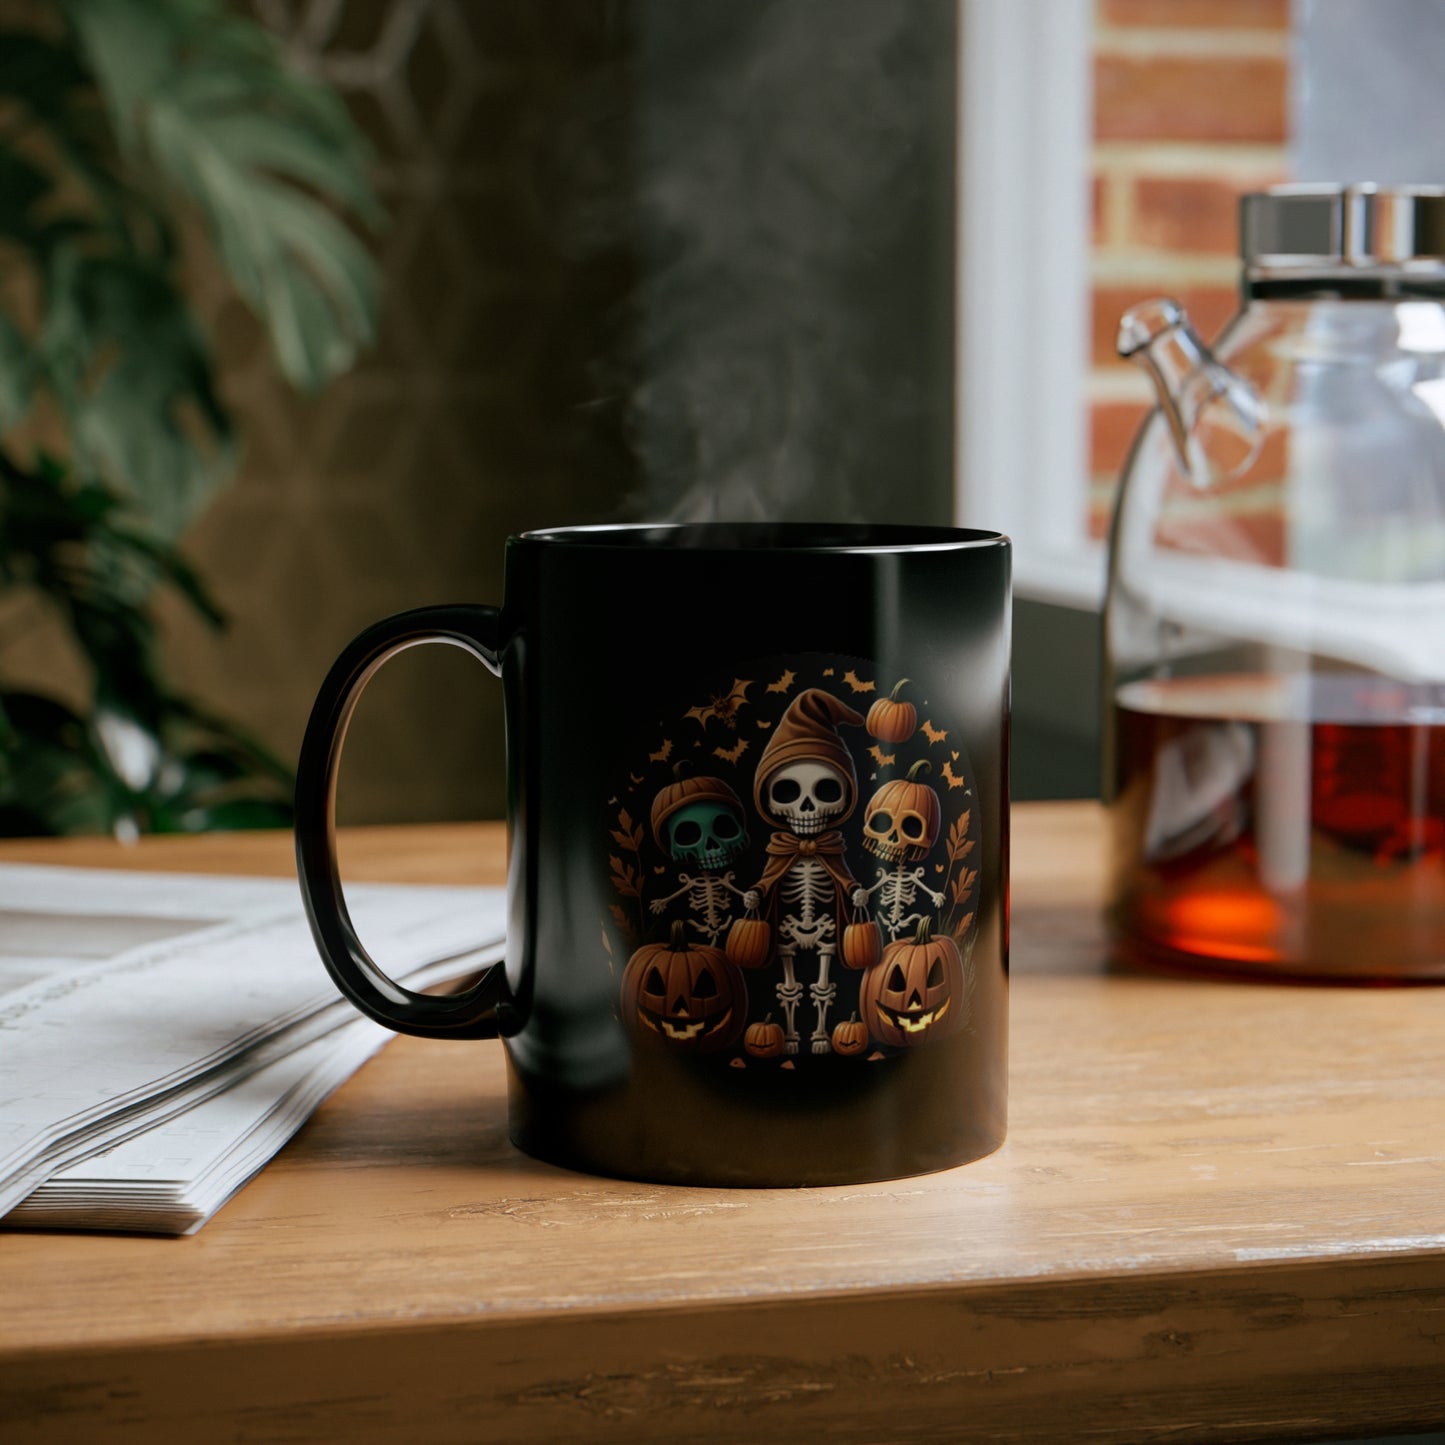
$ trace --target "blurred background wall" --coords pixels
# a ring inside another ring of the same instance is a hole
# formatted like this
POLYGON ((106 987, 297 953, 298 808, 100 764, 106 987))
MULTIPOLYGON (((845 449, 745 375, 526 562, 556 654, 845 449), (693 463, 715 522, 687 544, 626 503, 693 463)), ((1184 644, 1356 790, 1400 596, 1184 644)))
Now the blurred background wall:
MULTIPOLYGON (((338 649, 369 620, 401 608, 448 600, 500 600, 503 538, 534 526, 628 518, 774 515, 946 521, 951 516, 955 9, 951 0, 587 0, 255 0, 254 10, 300 61, 338 86, 373 141, 390 224, 375 242, 385 277, 381 344, 369 361, 314 402, 295 399, 274 377, 255 327, 214 278, 196 278, 248 449, 241 476, 188 537, 188 550, 234 620, 219 643, 172 608, 166 619, 177 679, 294 757, 314 689, 338 649)), ((339 809, 343 823, 497 816, 502 812, 500 694, 483 670, 451 648, 403 654, 370 687, 349 740, 339 809)))
MULTIPOLYGON (((381 344, 364 366, 312 403, 277 381, 256 329, 215 278, 195 278, 249 448, 240 479, 204 517, 186 545, 234 621, 219 643, 172 607, 165 616, 177 679, 293 757, 316 682, 341 645, 373 617, 430 601, 500 597, 502 538, 532 526, 632 518, 772 515, 946 522, 952 513, 956 7, 948 0, 253 0, 252 8, 300 62, 336 84, 371 138, 391 223, 374 241, 386 277, 381 344)), ((1138 298, 1179 294, 1208 334, 1235 309, 1237 196, 1286 178, 1430 170, 1428 104, 1443 16, 1432 0, 1093 0, 1092 354, 1080 359, 1091 444, 1083 467, 1092 535, 1105 535, 1118 471, 1149 400, 1143 379, 1113 355, 1117 317, 1138 298)), ((425 648, 397 658, 370 688, 349 744, 340 812, 348 822, 490 816, 502 812, 500 703, 491 681, 460 652, 425 648)), ((1015 797, 1091 796, 1098 786, 1097 615, 1022 598, 1015 611, 1015 797)), ((40 667, 51 663, 41 638, 28 644, 40 667)))

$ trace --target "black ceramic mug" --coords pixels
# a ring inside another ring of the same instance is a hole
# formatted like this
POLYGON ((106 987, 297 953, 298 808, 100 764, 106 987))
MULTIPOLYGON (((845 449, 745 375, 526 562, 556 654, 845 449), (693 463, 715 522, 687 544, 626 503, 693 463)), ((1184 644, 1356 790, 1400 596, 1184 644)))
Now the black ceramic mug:
POLYGON ((504 606, 431 607, 381 621, 347 647, 320 688, 298 767, 297 852, 303 891, 318 949, 338 987, 368 1016, 399 1031, 433 1037, 505 1039, 513 1142, 533 1156, 590 1172, 664 1182, 721 1185, 818 1185, 897 1177, 949 1167, 992 1152, 1004 1139, 1006 1108, 1010 544, 997 534, 943 528, 718 524, 559 529, 508 540, 504 606), (506 960, 457 997, 416 995, 385 977, 355 935, 337 878, 333 812, 337 765, 347 720, 366 679, 393 653, 429 640, 462 645, 501 677, 505 696, 509 813, 509 930, 506 960))

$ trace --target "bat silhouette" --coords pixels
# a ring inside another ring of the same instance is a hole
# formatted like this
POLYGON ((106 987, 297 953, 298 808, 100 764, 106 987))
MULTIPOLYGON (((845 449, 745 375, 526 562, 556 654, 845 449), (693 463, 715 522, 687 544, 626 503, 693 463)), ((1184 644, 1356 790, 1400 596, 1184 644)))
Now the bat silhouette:
POLYGON ((876 682, 870 681, 865 682, 858 677, 856 671, 850 669, 844 676, 844 681, 855 694, 864 694, 876 691, 876 682))
POLYGON ((951 761, 945 761, 941 776, 951 790, 965 786, 965 780, 954 773, 951 761))
POLYGON ((651 762, 667 762, 673 750, 673 742, 669 739, 664 739, 660 749, 648 755, 651 762))
POLYGON ((726 749, 719 747, 713 749, 714 755, 726 761, 736 763, 749 748, 749 741, 744 738, 738 740, 734 747, 730 749, 726 749))
POLYGON ((925 720, 922 725, 922 730, 930 743, 936 743, 945 740, 948 736, 947 730, 936 728, 929 720, 925 720))
POLYGON ((707 705, 688 710, 685 717, 696 718, 705 730, 708 721, 715 718, 731 729, 737 728, 736 714, 746 699, 747 690, 752 684, 750 680, 735 679, 728 693, 715 695, 707 705))
POLYGON ((796 676, 795 672, 791 670, 785 670, 777 680, 766 687, 767 693, 785 693, 792 685, 796 676))
POLYGON ((866 751, 881 765, 893 764, 896 759, 896 754, 887 754, 883 752, 880 746, 875 744, 870 746, 866 751))

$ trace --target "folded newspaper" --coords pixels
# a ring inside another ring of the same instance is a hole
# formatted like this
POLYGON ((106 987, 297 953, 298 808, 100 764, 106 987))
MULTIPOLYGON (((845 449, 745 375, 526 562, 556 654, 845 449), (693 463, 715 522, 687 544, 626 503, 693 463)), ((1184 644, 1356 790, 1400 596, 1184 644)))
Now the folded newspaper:
MULTIPOLYGON (((193 1233, 266 1163, 328 1094, 392 1036, 341 1000, 316 955, 295 882, 0 864, 0 1226, 193 1233)), ((415 989, 431 987, 472 974, 502 954, 506 906, 502 889, 370 885, 348 888, 348 905, 359 932, 382 967, 415 989)))

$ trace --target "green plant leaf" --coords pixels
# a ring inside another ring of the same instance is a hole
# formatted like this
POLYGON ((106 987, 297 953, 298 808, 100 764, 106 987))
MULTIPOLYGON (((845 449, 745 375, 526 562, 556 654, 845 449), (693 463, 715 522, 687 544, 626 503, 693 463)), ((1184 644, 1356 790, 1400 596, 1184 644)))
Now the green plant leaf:
POLYGON ((11 29, 0 32, 0 94, 20 103, 34 118, 53 122, 64 121, 68 124, 73 91, 88 85, 88 77, 73 48, 29 30, 11 29))
POLYGON ((228 16, 215 0, 66 0, 66 8, 107 99, 122 145, 200 207, 234 285, 266 323, 279 365, 293 385, 313 391, 349 368, 375 335, 378 291, 375 262, 329 208, 342 207, 371 222, 379 217, 363 144, 334 94, 305 76, 288 71, 273 40, 257 27, 228 16))
POLYGON ((28 345, 19 330, 9 318, 0 312, 0 433, 18 425, 28 413, 34 380, 34 366, 28 345))
MULTIPOLYGON (((0 31, 0 97, 18 108, 10 155, 27 148, 33 159, 44 156, 50 205, 63 193, 68 216, 50 216, 16 238, 42 252, 79 226, 112 232, 137 244, 137 223, 148 238, 163 250, 170 244, 166 225, 148 201, 129 186, 117 168, 118 152, 92 79, 83 66, 74 44, 55 41, 27 30, 0 31), (50 142, 50 151, 26 147, 35 128, 41 129, 50 142), (85 196, 74 195, 81 181, 85 196)), ((1 211, 18 209, 15 197, 0 186, 1 211)))
POLYGON ((37 204, 51 193, 52 181, 48 174, 13 150, 0 148, 0 235, 32 247, 40 227, 30 214, 37 204))
POLYGON ((160 537, 176 537, 233 470, 236 454, 229 419, 214 390, 209 356, 199 329, 163 270, 152 262, 129 256, 92 257, 67 246, 58 253, 49 289, 52 300, 38 343, 50 380, 71 423, 72 439, 80 469, 134 500, 150 526, 160 537))
POLYGON ((97 766, 84 720, 53 699, 25 692, 6 692, 0 698, 9 725, 3 745, 7 766, 0 782, 0 833, 41 834, 92 833, 111 830, 119 797, 97 766))
POLYGON ((0 692, 0 832, 75 832, 285 825, 295 784, 289 768, 253 738, 169 690, 147 601, 156 584, 170 586, 212 624, 221 612, 172 540, 231 471, 236 443, 214 384, 207 346, 178 281, 175 201, 197 206, 234 285, 264 321, 283 371, 299 387, 318 387, 351 365, 376 329, 377 283, 373 259, 340 215, 379 223, 366 149, 340 98, 321 83, 288 70, 276 39, 219 0, 54 0, 66 27, 0 30, 0 236, 38 283, 39 328, 0 313, 0 436, 27 418, 41 392, 57 403, 71 452, 65 461, 42 453, 23 467, 0 445, 0 584, 30 588, 57 610, 92 674, 92 701, 82 715, 33 693, 0 692))

